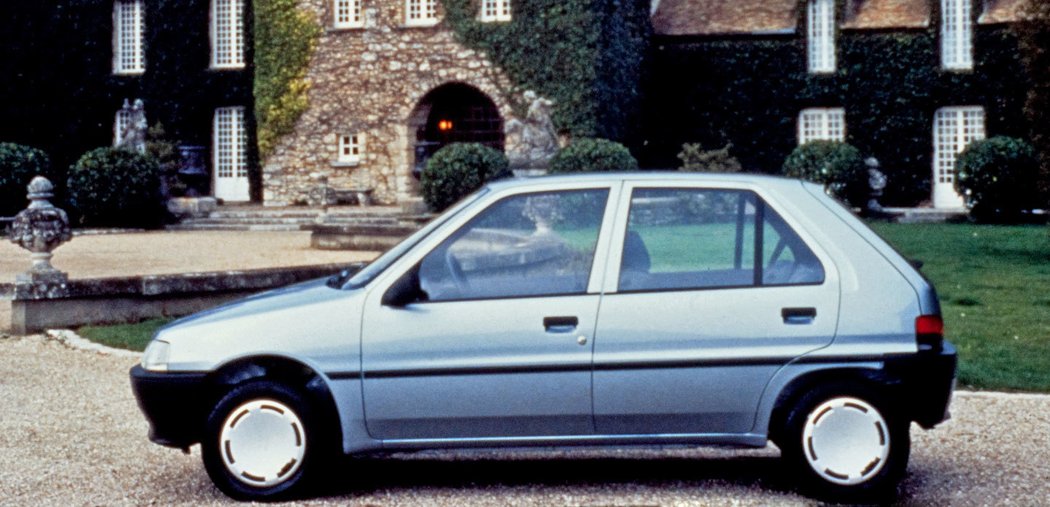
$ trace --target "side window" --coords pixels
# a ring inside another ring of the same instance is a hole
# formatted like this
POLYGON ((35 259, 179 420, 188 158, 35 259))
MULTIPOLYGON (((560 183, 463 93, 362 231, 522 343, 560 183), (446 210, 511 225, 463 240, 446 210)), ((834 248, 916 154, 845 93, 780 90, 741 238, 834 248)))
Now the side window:
POLYGON ((527 194, 509 197, 494 204, 472 220, 424 258, 419 267, 420 286, 429 301, 581 294, 586 291, 598 235, 608 195, 608 189, 527 194))
POLYGON ((638 189, 633 192, 620 270, 619 291, 672 290, 822 283, 824 276, 823 269, 813 253, 778 215, 754 194, 748 191, 699 189, 638 189))
POLYGON ((766 207, 763 214, 763 234, 761 239, 763 255, 762 274, 762 285, 785 285, 818 284, 824 281, 824 269, 812 251, 775 211, 766 207))

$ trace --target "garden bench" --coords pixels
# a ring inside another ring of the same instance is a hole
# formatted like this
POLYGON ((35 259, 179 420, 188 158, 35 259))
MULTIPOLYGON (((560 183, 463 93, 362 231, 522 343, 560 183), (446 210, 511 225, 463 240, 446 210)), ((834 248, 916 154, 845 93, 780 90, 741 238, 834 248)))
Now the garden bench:
POLYGON ((322 185, 311 191, 309 196, 310 204, 315 205, 321 205, 356 204, 362 206, 369 206, 372 202, 372 198, 373 188, 334 188, 326 185, 322 185))

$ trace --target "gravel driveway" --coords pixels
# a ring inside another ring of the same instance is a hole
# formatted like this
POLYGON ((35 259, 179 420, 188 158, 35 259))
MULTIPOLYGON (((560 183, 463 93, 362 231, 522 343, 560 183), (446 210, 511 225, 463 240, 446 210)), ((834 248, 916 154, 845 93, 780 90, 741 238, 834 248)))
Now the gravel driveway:
MULTIPOLYGON (((196 448, 190 456, 147 442, 147 424, 136 407, 126 375, 134 360, 66 348, 61 344, 38 337, 0 338, 0 505, 57 505, 230 504, 208 481, 196 448)), ((496 454, 430 453, 348 463, 343 476, 310 505, 749 505, 812 504, 778 482, 777 450, 766 449, 755 451, 698 450, 531 452, 508 459, 496 454)), ((900 497, 901 503, 915 505, 1048 505, 1050 496, 1050 396, 959 393, 953 402, 953 419, 931 432, 914 429, 912 458, 900 497)))

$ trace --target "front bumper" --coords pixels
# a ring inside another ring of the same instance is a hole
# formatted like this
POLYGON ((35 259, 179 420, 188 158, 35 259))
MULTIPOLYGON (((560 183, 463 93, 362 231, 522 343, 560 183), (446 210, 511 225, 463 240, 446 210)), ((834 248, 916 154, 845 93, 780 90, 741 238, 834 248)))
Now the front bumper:
POLYGON ((886 372, 890 377, 898 380, 900 389, 897 391, 907 405, 912 419, 921 426, 928 429, 949 418, 949 407, 956 380, 957 354, 953 345, 945 340, 941 351, 922 352, 898 358, 887 360, 885 366, 886 372))
POLYGON ((150 424, 149 439, 158 444, 185 449, 201 440, 209 410, 212 405, 205 373, 175 373, 146 371, 141 366, 137 365, 130 370, 131 385, 139 406, 150 424))

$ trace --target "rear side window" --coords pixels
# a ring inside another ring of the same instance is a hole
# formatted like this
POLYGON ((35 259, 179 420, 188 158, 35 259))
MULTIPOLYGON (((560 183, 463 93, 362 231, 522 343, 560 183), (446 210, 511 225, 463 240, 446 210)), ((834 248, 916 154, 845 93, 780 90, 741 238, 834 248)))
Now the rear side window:
POLYGON ((619 291, 674 290, 812 284, 821 284, 824 279, 824 269, 814 254, 782 218, 754 193, 748 191, 711 189, 636 189, 632 195, 627 233, 624 241, 619 282, 619 291))
POLYGON ((477 216, 424 258, 419 269, 420 284, 429 301, 437 301, 581 294, 586 290, 594 258, 594 253, 608 195, 608 189, 535 193, 509 197, 494 204, 477 216))

